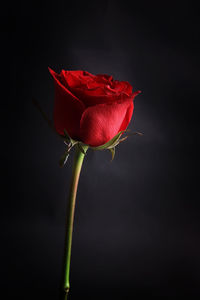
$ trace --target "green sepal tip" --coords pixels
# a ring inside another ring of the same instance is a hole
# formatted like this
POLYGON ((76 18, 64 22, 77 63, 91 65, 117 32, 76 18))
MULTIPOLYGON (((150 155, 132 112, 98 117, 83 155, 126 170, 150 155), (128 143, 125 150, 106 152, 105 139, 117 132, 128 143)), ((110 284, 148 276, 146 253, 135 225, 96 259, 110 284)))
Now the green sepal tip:
POLYGON ((115 147, 109 149, 111 153, 111 162, 112 162, 115 156, 115 147))

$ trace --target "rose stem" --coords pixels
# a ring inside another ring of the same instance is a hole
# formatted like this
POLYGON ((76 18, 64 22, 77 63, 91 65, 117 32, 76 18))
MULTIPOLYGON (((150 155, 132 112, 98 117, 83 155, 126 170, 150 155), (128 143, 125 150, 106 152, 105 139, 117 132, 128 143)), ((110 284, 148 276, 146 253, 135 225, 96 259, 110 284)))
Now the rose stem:
MULTIPOLYGON (((81 151, 77 144, 75 147, 76 147, 73 164, 72 171, 72 175, 69 194, 68 205, 67 209, 66 228, 65 244, 64 263, 64 284, 65 298, 63 299, 67 300, 68 295, 70 286, 69 279, 70 269, 71 251, 72 241, 73 227, 74 217, 75 207, 76 197, 79 179, 80 174, 85 154, 81 151)), ((87 152, 88 146, 82 146, 82 147, 85 153, 87 152)))

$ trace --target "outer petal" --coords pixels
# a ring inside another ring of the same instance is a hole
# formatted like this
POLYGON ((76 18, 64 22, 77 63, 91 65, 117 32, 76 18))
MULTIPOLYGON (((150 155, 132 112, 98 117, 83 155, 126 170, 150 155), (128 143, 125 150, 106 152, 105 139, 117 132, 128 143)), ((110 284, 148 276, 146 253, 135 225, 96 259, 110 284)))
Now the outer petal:
MULTIPOLYGON (((134 107, 134 103, 132 101, 130 105, 127 109, 127 111, 123 121, 119 130, 120 131, 126 130, 127 127, 131 120, 133 112, 134 107)), ((132 94, 133 100, 135 97, 136 96, 141 93, 141 91, 137 91, 132 94)))
POLYGON ((132 114, 132 106, 131 106, 133 98, 129 98, 124 101, 117 102, 113 103, 101 104, 94 106, 88 107, 84 112, 81 119, 81 140, 85 143, 91 146, 98 146, 103 144, 107 142, 115 136, 119 132, 121 128, 125 128, 130 121, 132 114))
POLYGON ((99 87, 99 88, 92 90, 84 90, 76 88, 77 89, 71 89, 76 96, 80 99, 82 100, 86 107, 94 106, 100 104, 109 103, 113 103, 121 99, 122 98, 122 94, 120 93, 109 93, 108 95, 108 91, 99 87))
POLYGON ((71 137, 75 139, 80 139, 80 120, 83 112, 85 108, 84 104, 64 86, 62 80, 61 76, 49 68, 49 70, 54 79, 55 89, 54 115, 54 125, 56 129, 56 130, 59 134, 63 134, 65 128, 71 137))
POLYGON ((126 130, 126 129, 128 126, 131 120, 133 112, 134 106, 133 102, 131 102, 131 103, 127 109, 126 114, 119 130, 119 132, 125 130, 126 130))

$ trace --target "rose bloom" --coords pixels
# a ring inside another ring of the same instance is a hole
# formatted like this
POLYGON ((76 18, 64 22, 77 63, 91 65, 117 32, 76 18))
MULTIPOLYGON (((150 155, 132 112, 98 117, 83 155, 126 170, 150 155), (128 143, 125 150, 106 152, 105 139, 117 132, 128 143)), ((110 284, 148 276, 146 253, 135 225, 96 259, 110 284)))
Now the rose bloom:
POLYGON ((54 125, 56 130, 60 135, 64 135, 64 128, 71 138, 82 142, 85 144, 96 147, 106 143, 121 131, 125 130, 129 124, 133 113, 134 106, 133 101, 135 96, 141 92, 139 91, 133 92, 132 87, 128 82, 115 80, 110 76, 103 74, 94 75, 86 71, 76 70, 78 71, 68 71, 62 70, 60 74, 58 74, 49 68, 49 70, 54 79, 55 87, 54 118, 54 125))

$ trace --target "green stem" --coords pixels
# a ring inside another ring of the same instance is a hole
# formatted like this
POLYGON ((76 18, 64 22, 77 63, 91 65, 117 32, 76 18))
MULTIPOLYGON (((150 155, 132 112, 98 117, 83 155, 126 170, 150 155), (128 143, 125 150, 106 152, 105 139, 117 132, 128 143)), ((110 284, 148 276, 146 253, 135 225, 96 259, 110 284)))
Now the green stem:
MULTIPOLYGON (((70 282, 69 283, 70 268, 71 252, 72 240, 73 228, 74 216, 76 197, 79 179, 81 169, 85 154, 81 151, 77 144, 75 147, 76 147, 73 165, 71 182, 70 187, 69 195, 67 212, 66 229, 65 249, 64 262, 64 284, 65 298, 63 299, 67 300, 68 292, 69 294, 70 282)), ((85 152, 86 152, 88 148, 89 147, 84 145, 82 147, 85 152)))

